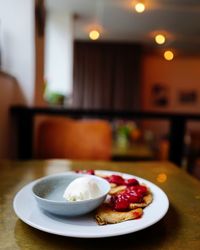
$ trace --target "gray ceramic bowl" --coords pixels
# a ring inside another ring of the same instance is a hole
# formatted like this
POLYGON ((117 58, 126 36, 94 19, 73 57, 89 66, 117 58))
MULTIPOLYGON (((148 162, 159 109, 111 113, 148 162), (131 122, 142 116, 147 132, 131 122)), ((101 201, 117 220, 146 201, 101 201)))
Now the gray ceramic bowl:
POLYGON ((110 189, 110 185, 107 181, 102 178, 96 176, 92 176, 97 182, 102 192, 102 195, 96 198, 88 200, 82 201, 67 201, 63 198, 63 194, 67 186, 75 179, 79 177, 85 176, 86 175, 69 172, 68 173, 64 173, 48 176, 40 179, 34 184, 32 189, 34 197, 35 197, 39 207, 44 210, 51 213, 58 215, 65 216, 77 216, 85 214, 90 212, 98 207, 105 199, 110 189))

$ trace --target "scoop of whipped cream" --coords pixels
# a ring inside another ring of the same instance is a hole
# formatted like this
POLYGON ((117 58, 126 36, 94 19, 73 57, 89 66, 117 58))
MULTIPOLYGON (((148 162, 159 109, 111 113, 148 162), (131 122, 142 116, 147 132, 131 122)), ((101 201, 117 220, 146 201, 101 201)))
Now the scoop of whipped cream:
POLYGON ((96 198, 101 195, 101 191, 98 185, 98 184, 93 177, 89 176, 83 176, 85 177, 81 177, 77 178, 68 185, 63 195, 64 198, 68 201, 80 201, 87 200, 91 199, 96 198))

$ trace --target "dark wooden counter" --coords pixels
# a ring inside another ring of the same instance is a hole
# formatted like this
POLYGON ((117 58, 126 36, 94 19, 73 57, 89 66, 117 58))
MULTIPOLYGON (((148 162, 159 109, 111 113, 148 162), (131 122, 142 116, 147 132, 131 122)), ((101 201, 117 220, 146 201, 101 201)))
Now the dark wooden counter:
POLYGON ((169 160, 179 166, 181 166, 183 158, 184 150, 184 137, 186 130, 186 126, 188 121, 200 121, 200 114, 173 113, 169 113, 163 112, 164 113, 152 112, 142 112, 118 110, 109 110, 81 109, 77 109, 61 107, 35 107, 17 106, 13 106, 10 111, 12 116, 15 120, 17 129, 16 133, 18 136, 18 159, 23 160, 28 160, 32 159, 33 153, 33 141, 34 119, 37 115, 64 116, 75 118, 99 118, 106 119, 112 121, 113 119, 140 120, 145 120, 149 119, 154 120, 164 120, 169 122, 169 140, 170 144, 169 153, 169 160))
POLYGON ((144 143, 137 143, 133 144, 132 142, 132 144, 125 146, 127 147, 121 146, 121 147, 115 144, 113 144, 112 149, 112 160, 115 161, 145 161, 150 160, 148 161, 155 159, 154 151, 148 145, 144 143))

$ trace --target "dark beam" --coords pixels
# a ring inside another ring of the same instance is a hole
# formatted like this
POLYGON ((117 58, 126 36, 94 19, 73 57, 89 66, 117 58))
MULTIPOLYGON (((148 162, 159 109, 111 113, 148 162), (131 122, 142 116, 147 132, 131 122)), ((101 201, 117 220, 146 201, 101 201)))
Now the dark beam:
POLYGON ((174 117, 170 122, 170 139, 169 137, 170 143, 169 156, 169 160, 179 166, 183 165, 182 164, 183 157, 184 151, 184 141, 186 129, 186 117, 182 116, 178 116, 180 117, 174 117))

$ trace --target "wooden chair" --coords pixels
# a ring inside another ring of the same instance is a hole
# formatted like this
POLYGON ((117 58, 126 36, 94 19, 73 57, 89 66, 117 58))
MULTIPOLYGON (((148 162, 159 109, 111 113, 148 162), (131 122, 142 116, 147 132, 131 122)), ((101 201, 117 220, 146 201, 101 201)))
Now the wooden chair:
POLYGON ((51 158, 60 158, 88 160, 107 160, 111 159, 112 134, 112 130, 109 122, 102 120, 77 120, 61 118, 54 118, 52 119, 47 119, 41 122, 38 127, 37 136, 36 155, 40 158, 44 159, 51 158))

